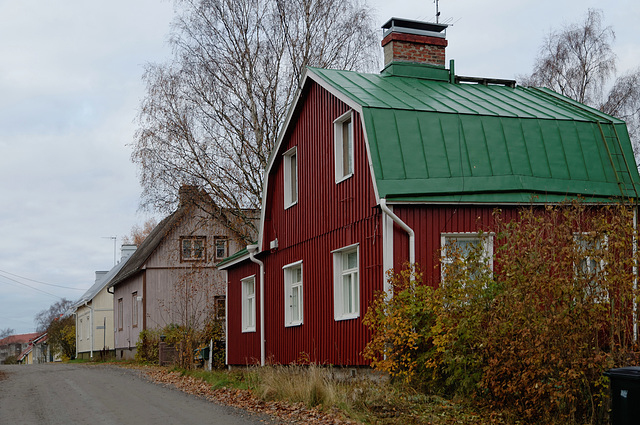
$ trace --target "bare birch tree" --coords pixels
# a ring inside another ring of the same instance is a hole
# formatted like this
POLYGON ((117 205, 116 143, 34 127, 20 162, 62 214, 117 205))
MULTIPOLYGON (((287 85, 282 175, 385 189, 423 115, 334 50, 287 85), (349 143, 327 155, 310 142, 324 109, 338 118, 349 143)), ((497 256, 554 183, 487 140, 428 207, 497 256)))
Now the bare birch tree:
POLYGON ((168 212, 175 204, 181 184, 200 185, 213 197, 216 217, 225 219, 233 230, 243 234, 254 225, 255 216, 247 210, 260 208, 264 170, 289 106, 293 100, 306 65, 346 69, 373 69, 378 62, 376 52, 377 38, 370 9, 358 0, 184 0, 177 2, 178 10, 171 42, 175 55, 168 63, 147 65, 143 79, 148 86, 138 117, 138 128, 133 145, 132 159, 139 167, 143 206, 168 212))
POLYGON ((611 26, 602 27, 603 13, 599 10, 589 9, 583 22, 570 25, 560 30, 551 31, 542 45, 531 75, 519 77, 523 85, 547 87, 573 99, 626 121, 634 147, 634 152, 638 155, 640 148, 638 139, 640 124, 640 68, 614 79, 616 71, 616 56, 613 51, 612 44, 615 40, 615 33, 611 26))

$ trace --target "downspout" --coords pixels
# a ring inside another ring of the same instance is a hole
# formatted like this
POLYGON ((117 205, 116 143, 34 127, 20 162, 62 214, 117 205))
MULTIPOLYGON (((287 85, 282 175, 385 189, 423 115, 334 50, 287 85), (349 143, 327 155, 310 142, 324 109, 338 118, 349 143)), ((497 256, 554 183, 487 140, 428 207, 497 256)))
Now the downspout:
POLYGON ((396 215, 389 208, 386 204, 386 198, 381 198, 379 204, 383 212, 388 215, 391 219, 407 233, 409 237, 409 261, 411 265, 415 265, 415 234, 413 230, 396 215))
POLYGON ((255 263, 259 265, 260 269, 260 336, 261 366, 265 366, 265 348, 264 325, 264 278, 265 274, 264 267, 264 263, 254 257, 255 254, 258 248, 258 245, 247 245, 247 248, 249 255, 250 260, 255 263))
POLYGON ((638 218, 637 216, 638 210, 637 203, 634 207, 633 222, 633 227, 634 231, 633 236, 633 256, 634 260, 633 271, 633 290, 634 294, 633 311, 633 332, 634 342, 638 342, 638 305, 635 301, 635 294, 637 294, 638 288, 638 269, 637 246, 638 241, 637 238, 637 222, 638 218))

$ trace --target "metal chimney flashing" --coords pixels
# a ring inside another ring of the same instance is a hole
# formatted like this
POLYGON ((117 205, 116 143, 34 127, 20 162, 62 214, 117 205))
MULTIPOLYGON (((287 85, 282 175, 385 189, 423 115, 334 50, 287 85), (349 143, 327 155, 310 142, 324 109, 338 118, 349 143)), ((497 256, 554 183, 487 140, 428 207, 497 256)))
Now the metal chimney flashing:
POLYGON ((422 35, 441 38, 446 38, 446 32, 447 24, 433 23, 428 22, 411 20, 400 18, 391 18, 382 26, 383 30, 383 38, 389 34, 395 32, 418 35, 422 35))

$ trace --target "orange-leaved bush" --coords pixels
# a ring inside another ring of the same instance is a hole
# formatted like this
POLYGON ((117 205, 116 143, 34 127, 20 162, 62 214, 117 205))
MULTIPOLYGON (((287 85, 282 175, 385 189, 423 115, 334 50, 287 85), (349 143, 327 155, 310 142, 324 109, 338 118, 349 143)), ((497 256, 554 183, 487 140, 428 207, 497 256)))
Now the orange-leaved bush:
POLYGON ((632 209, 621 205, 591 205, 575 202, 553 206, 534 206, 520 210, 517 220, 504 222, 498 209, 494 215, 494 225, 479 238, 493 240, 494 256, 490 262, 481 246, 453 255, 449 251, 441 266, 442 282, 422 282, 422 278, 406 279, 411 268, 391 276, 394 295, 381 294, 367 314, 366 322, 372 329, 373 337, 365 352, 374 367, 447 392, 474 396, 476 400, 509 410, 531 422, 556 423, 598 423, 606 420, 608 387, 602 372, 611 367, 637 363, 637 319, 634 305, 637 300, 637 250, 633 248, 637 238, 632 209))

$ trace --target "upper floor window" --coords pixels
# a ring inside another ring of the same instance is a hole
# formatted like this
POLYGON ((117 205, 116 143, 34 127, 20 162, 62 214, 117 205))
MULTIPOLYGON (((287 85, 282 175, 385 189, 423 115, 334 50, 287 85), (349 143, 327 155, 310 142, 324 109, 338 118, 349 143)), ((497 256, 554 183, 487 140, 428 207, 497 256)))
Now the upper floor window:
POLYGON ((255 332, 256 328, 255 317, 256 319, 255 289, 255 276, 251 276, 241 280, 242 302, 241 308, 242 312, 242 332, 255 332))
POLYGON ((354 154, 353 131, 353 123, 352 110, 337 118, 334 122, 334 139, 335 173, 335 179, 336 183, 344 180, 353 175, 354 171, 354 154))
POLYGON ((228 255, 228 239, 227 239, 223 237, 216 237, 215 240, 215 257, 217 260, 221 260, 227 257, 228 255))
POLYGON ((333 251, 334 278, 334 316, 335 320, 341 320, 359 317, 359 250, 357 244, 333 251))
POLYGON ((283 267, 284 271, 285 317, 285 326, 293 326, 303 324, 303 285, 302 262, 300 261, 283 267))
POLYGON ((283 163, 284 167, 284 205, 285 209, 297 203, 298 199, 298 171, 297 148, 293 147, 284 154, 284 159, 283 163))
POLYGON ((203 236, 199 236, 195 237, 181 237, 181 261, 189 261, 204 260, 206 257, 206 238, 203 236))
POLYGON ((119 298, 117 304, 117 322, 118 330, 122 330, 123 328, 123 298, 119 298))
POLYGON ((132 298, 131 296, 132 304, 132 327, 137 327, 138 325, 138 295, 137 291, 132 293, 132 298))

